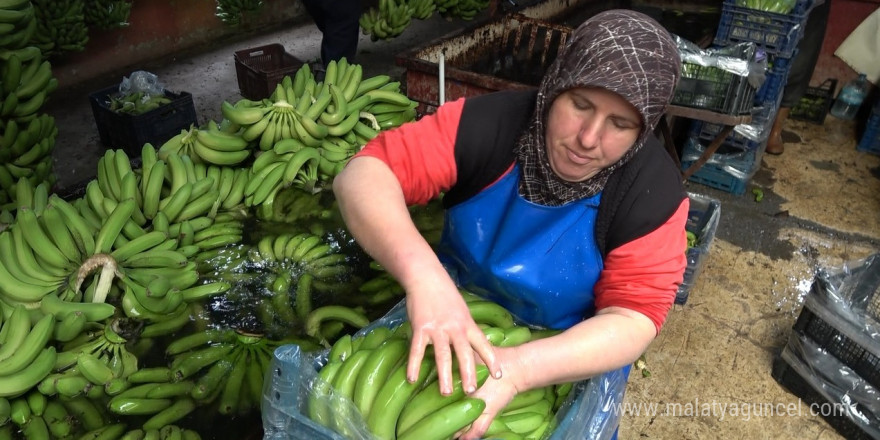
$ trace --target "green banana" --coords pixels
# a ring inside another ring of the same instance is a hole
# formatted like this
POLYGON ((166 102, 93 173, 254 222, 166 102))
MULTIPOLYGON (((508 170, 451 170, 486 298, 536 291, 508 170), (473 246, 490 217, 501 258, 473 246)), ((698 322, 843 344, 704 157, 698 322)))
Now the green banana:
POLYGON ((184 397, 177 400, 168 407, 154 415, 143 424, 143 429, 147 430, 154 429, 159 429, 176 422, 187 416, 196 409, 196 404, 194 400, 188 397, 184 397))
POLYGON ((366 421, 368 429, 380 439, 394 440, 396 436, 396 427, 401 412, 407 404, 412 396, 430 377, 433 365, 432 361, 426 359, 421 362, 418 379, 412 383, 407 380, 407 363, 403 362, 390 374, 387 380, 381 387, 376 395, 373 406, 376 410, 371 411, 366 421))
POLYGON ((373 351, 363 367, 355 385, 353 400, 355 404, 365 418, 369 418, 377 394, 382 383, 386 382, 390 374, 399 362, 404 360, 409 348, 408 341, 394 338, 385 341, 373 351))
POLYGON ((512 328, 515 324, 512 315, 504 308, 499 304, 489 301, 476 301, 466 303, 472 317, 477 324, 486 324, 506 330, 512 328))
MULTIPOLYGON (((453 386, 452 393, 446 396, 442 395, 437 380, 433 379, 412 396, 405 408, 401 412, 398 420, 397 431, 398 437, 421 421, 430 417, 443 408, 466 397, 462 385, 460 376, 457 371, 453 371, 453 386)), ((476 374, 478 386, 483 386, 489 375, 488 368, 483 365, 476 365, 476 374)))
POLYGON ((28 367, 40 357, 49 340, 53 333, 55 322, 55 317, 52 314, 44 315, 31 327, 29 332, 15 352, 6 358, 0 366, 0 377, 8 377, 15 374, 28 367))
POLYGON ((438 440, 448 438, 463 428, 471 424, 481 415, 487 403, 481 399, 465 397, 442 408, 432 415, 421 420, 397 437, 398 440, 438 440))
POLYGON ((35 386, 50 373, 55 364, 56 352, 54 347, 50 346, 41 350, 36 358, 29 364, 27 368, 21 369, 15 373, 0 377, 0 397, 7 397, 19 395, 31 389, 35 386))

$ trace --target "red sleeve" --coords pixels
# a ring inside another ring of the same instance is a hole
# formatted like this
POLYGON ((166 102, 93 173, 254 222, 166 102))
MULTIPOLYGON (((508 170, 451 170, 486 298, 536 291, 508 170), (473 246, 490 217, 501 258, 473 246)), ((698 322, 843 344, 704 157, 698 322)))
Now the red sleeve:
POLYGON ((651 233, 627 243, 611 251, 604 261, 604 268, 595 287, 595 302, 597 310, 614 306, 621 307, 639 312, 651 319, 659 332, 673 303, 687 264, 685 227, 689 208, 689 199, 685 198, 676 211, 665 223, 651 233))
POLYGON ((384 131, 371 141, 355 156, 370 156, 380 159, 388 165, 399 181, 407 204, 425 204, 450 188, 456 181, 457 174, 454 153, 456 135, 464 104, 464 98, 444 104, 433 114, 422 117, 419 121, 404 124, 395 129, 384 131))

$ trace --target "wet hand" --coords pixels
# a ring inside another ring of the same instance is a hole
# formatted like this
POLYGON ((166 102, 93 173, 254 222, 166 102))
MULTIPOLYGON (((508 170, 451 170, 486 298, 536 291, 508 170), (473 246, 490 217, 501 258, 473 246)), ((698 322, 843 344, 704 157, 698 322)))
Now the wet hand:
POLYGON ((470 393, 477 389, 476 366, 477 358, 488 367, 491 377, 501 377, 501 368, 496 358, 495 349, 489 342, 482 331, 473 320, 465 302, 453 285, 451 290, 438 291, 434 288, 432 292, 423 291, 416 295, 408 295, 407 302, 408 315, 412 326, 412 341, 409 354, 407 376, 411 381, 418 376, 419 367, 428 345, 432 345, 438 373, 438 380, 441 393, 445 395, 452 393, 453 385, 452 369, 454 364, 452 355, 454 351, 465 392, 470 393))

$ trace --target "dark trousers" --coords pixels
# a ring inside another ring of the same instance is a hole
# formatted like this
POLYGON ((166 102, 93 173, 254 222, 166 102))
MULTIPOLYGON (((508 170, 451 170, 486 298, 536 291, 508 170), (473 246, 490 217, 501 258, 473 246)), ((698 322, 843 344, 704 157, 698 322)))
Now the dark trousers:
POLYGON ((321 61, 325 66, 332 60, 338 60, 344 56, 349 63, 355 62, 360 29, 358 22, 362 12, 362 0, 303 0, 304 6, 322 33, 321 52, 321 61))
POLYGON ((806 91, 816 65, 822 47, 830 9, 831 0, 827 0, 813 8, 806 21, 804 34, 798 45, 798 51, 793 59, 781 100, 780 107, 792 107, 796 105, 806 91))

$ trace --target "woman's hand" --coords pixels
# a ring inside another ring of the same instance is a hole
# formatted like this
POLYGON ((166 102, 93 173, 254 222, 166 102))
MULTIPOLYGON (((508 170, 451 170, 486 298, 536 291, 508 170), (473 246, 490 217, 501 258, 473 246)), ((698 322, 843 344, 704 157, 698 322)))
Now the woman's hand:
POLYGON ((496 348, 496 356, 505 374, 500 379, 488 378, 484 384, 474 393, 470 397, 480 398, 487 403, 482 415, 458 438, 462 440, 476 440, 481 439, 495 418, 510 402, 518 393, 525 391, 519 383, 525 382, 521 376, 523 370, 519 366, 519 357, 515 348, 496 348))
POLYGON ((451 279, 447 278, 448 282, 431 282, 416 289, 408 288, 407 301, 407 311, 412 327, 413 336, 409 354, 407 376, 411 381, 418 376, 419 367, 428 345, 432 345, 438 373, 438 380, 441 393, 448 396, 452 391, 453 350, 457 360, 463 388, 468 395, 477 389, 475 353, 488 368, 492 377, 501 377, 501 368, 496 359, 495 349, 471 317, 467 306, 451 279))

